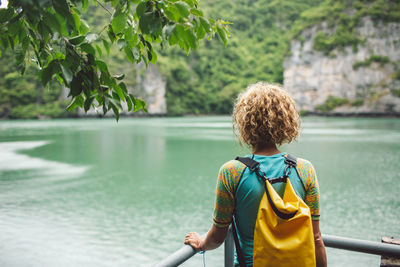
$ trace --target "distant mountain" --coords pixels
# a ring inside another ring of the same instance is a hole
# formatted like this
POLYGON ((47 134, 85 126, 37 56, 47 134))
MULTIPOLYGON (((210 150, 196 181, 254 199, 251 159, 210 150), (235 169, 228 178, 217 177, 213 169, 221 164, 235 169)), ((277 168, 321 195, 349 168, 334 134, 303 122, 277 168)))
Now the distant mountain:
MULTIPOLYGON (((153 113, 167 113, 171 115, 190 114, 229 114, 232 109, 232 104, 238 93, 245 89, 247 85, 261 80, 285 85, 295 96, 301 109, 309 111, 384 112, 397 112, 398 102, 400 97, 398 61, 399 45, 398 27, 400 20, 400 2, 395 0, 234 0, 200 0, 200 6, 210 17, 222 18, 231 22, 230 29, 231 34, 228 46, 224 47, 218 39, 202 42, 197 50, 188 56, 182 51, 176 48, 158 49, 160 53, 158 58, 159 66, 148 71, 130 64, 125 60, 123 55, 116 49, 105 59, 110 63, 112 72, 123 72, 127 74, 125 79, 129 90, 145 98, 153 113)), ((33 69, 23 78, 15 78, 16 70, 12 67, 10 56, 0 58, 0 117, 35 117, 42 113, 46 116, 64 116, 63 109, 65 102, 61 96, 61 89, 56 88, 44 89, 36 82, 33 69), (41 108, 42 104, 51 106, 51 112, 41 108), (26 95, 35 103, 26 102, 26 95)), ((85 19, 99 31, 109 18, 103 9, 92 7, 85 19)))

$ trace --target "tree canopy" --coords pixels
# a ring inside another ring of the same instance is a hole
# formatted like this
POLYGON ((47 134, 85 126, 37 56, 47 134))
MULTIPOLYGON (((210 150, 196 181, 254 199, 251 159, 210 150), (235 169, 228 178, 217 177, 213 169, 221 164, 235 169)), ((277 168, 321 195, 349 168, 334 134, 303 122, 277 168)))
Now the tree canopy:
POLYGON ((36 64, 39 69, 38 75, 42 84, 47 85, 55 77, 59 83, 69 89, 68 95, 72 100, 66 109, 71 110, 77 107, 81 107, 86 111, 92 107, 102 109, 104 114, 112 109, 118 121, 119 112, 122 108, 121 103, 126 102, 129 111, 146 110, 145 102, 128 92, 123 73, 110 73, 108 65, 102 58, 104 53, 110 53, 111 46, 116 46, 133 65, 143 62, 147 65, 157 61, 157 51, 155 47, 178 46, 188 54, 192 50, 197 48, 200 40, 206 38, 212 38, 216 33, 226 46, 228 35, 227 22, 205 17, 197 0, 107 0, 103 2, 95 0, 10 0, 7 8, 0 9, 0 46, 2 50, 11 49, 15 56, 18 69, 22 75, 30 64, 36 64), (109 18, 100 31, 95 32, 82 17, 90 5, 96 5, 102 8, 109 18))

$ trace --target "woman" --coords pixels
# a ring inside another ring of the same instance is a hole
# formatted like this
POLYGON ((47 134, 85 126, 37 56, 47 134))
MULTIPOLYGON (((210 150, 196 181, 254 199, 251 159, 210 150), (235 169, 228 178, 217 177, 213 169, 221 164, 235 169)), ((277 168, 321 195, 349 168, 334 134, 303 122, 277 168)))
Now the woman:
MULTIPOLYGON (((254 160, 260 162, 260 169, 265 172, 267 177, 278 177, 282 176, 285 165, 284 161, 286 153, 282 153, 277 147, 285 143, 290 143, 298 137, 300 126, 300 118, 294 102, 287 92, 277 85, 260 82, 249 86, 245 92, 239 95, 233 111, 233 126, 241 144, 245 144, 251 149, 254 160)), ((257 213, 260 201, 265 192, 263 185, 250 172, 246 166, 237 160, 231 160, 222 166, 218 174, 216 199, 214 213, 214 222, 205 239, 195 232, 187 233, 184 244, 188 244, 198 251, 204 251, 217 248, 225 239, 234 214, 242 252, 247 266, 253 266, 253 250, 254 228, 256 223, 257 213)), ((299 194, 310 208, 314 238, 317 267, 326 266, 326 253, 319 226, 319 190, 317 178, 312 164, 306 160, 297 158, 297 168, 301 181, 306 189, 303 195, 299 194)), ((284 187, 274 183, 273 188, 282 196, 284 187)), ((301 183, 292 184, 296 192, 301 192, 301 183)))

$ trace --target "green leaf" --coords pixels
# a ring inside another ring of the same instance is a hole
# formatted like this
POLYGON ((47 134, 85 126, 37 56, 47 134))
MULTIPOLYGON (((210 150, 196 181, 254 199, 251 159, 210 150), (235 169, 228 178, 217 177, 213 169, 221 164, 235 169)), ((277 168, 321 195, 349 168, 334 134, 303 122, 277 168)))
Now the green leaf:
POLYGON ((44 68, 41 72, 41 80, 43 85, 45 86, 51 79, 54 73, 57 71, 56 66, 56 61, 51 61, 46 68, 44 68))
POLYGON ((83 105, 83 99, 81 95, 77 95, 79 96, 74 97, 70 104, 66 107, 67 112, 68 111, 71 111, 77 107, 82 107, 83 105))
POLYGON ((81 23, 80 16, 78 14, 74 13, 72 15, 75 27, 76 30, 79 31, 81 23))
POLYGON ((11 8, 3 9, 5 8, 0 8, 0 24, 5 23, 3 22, 9 21, 12 17, 14 13, 14 10, 11 8))
POLYGON ((194 2, 193 0, 183 0, 183 2, 185 2, 188 6, 189 4, 190 8, 194 8, 195 7, 194 2))
POLYGON ((115 33, 117 34, 123 31, 125 27, 127 20, 127 15, 124 13, 119 13, 113 18, 112 23, 112 28, 114 32, 115 33))
POLYGON ((128 95, 132 102, 133 104, 135 102, 135 98, 133 94, 130 94, 128 95))
POLYGON ((146 2, 143 2, 139 3, 136 9, 136 13, 139 18, 143 15, 146 10, 146 2))
POLYGON ((218 34, 225 46, 227 45, 227 36, 226 32, 222 27, 218 26, 217 27, 217 32, 218 34))
POLYGON ((98 60, 94 61, 96 62, 96 64, 101 71, 107 74, 108 72, 109 74, 108 70, 107 65, 104 61, 98 60))
POLYGON ((126 95, 127 97, 128 95, 128 91, 124 82, 120 82, 119 85, 126 95))
POLYGON ((171 46, 177 43, 178 41, 178 40, 177 36, 175 32, 173 32, 170 36, 168 40, 169 45, 171 45, 171 46))
POLYGON ((70 89, 70 93, 68 94, 74 97, 77 96, 81 94, 83 88, 82 87, 82 77, 79 75, 76 76, 75 75, 71 82, 70 89))
POLYGON ((22 29, 22 26, 20 21, 18 21, 20 20, 16 21, 8 26, 8 32, 13 36, 17 36, 22 29))
POLYGON ((59 32, 62 32, 62 27, 60 23, 55 15, 49 12, 45 12, 43 15, 43 20, 46 25, 51 28, 54 29, 59 32))
POLYGON ((109 107, 111 107, 112 108, 117 121, 119 120, 119 112, 117 103, 112 99, 110 98, 108 99, 109 103, 109 107))
POLYGON ((211 28, 210 24, 207 19, 206 19, 202 17, 198 18, 200 19, 200 22, 206 32, 209 33, 211 32, 211 28))
POLYGON ((160 33, 162 29, 162 23, 161 18, 159 18, 155 16, 154 16, 152 20, 150 21, 149 30, 150 28, 150 33, 154 34, 156 33, 160 33))
POLYGON ((187 42, 192 49, 195 49, 197 47, 196 38, 196 37, 190 29, 189 29, 185 31, 185 38, 187 41, 187 42))
POLYGON ((21 46, 22 52, 24 55, 25 58, 25 54, 29 46, 30 41, 28 36, 26 36, 22 39, 21 46))
POLYGON ((64 64, 60 64, 61 69, 64 79, 67 85, 68 83, 68 86, 71 82, 73 78, 73 74, 71 70, 66 66, 64 64))
POLYGON ((156 63, 157 59, 157 54, 153 51, 155 50, 152 50, 150 51, 152 56, 151 63, 154 64, 156 63))
POLYGON ((64 60, 65 59, 65 55, 64 54, 60 52, 56 52, 54 55, 54 59, 64 60))
POLYGON ((125 45, 124 50, 126 55, 128 59, 131 63, 134 63, 135 61, 134 54, 133 56, 132 49, 130 47, 126 46, 125 45))
POLYGON ((85 36, 81 35, 74 37, 68 40, 71 44, 76 45, 80 44, 85 40, 85 36))
POLYGON ((118 86, 115 86, 115 90, 119 97, 122 101, 125 101, 125 96, 123 91, 120 86, 116 85, 118 86))
POLYGON ((127 28, 124 33, 124 38, 128 43, 133 37, 133 31, 132 27, 127 27, 127 28))
POLYGON ((79 34, 86 34, 89 30, 90 29, 88 24, 82 19, 81 18, 81 23, 79 29, 79 34))
POLYGON ((80 48, 87 53, 92 55, 95 56, 95 52, 96 53, 94 48, 91 44, 85 43, 84 43, 80 45, 80 48))
POLYGON ((147 69, 148 67, 148 62, 147 58, 143 55, 141 55, 141 57, 144 62, 146 66, 147 69))
POLYGON ((95 99, 95 95, 91 95, 90 97, 86 98, 86 100, 84 102, 84 111, 87 112, 90 108, 92 104, 94 99, 95 99))
POLYGON ((100 58, 102 57, 102 52, 101 48, 97 45, 95 46, 97 51, 100 58))
POLYGON ((147 50, 147 56, 149 61, 151 62, 152 61, 152 57, 153 57, 150 50, 147 50))
POLYGON ((103 41, 103 45, 107 52, 108 55, 110 52, 110 45, 105 39, 101 40, 103 41))
POLYGON ((197 16, 202 17, 203 16, 203 12, 201 10, 195 9, 192 8, 190 11, 191 13, 197 16))
POLYGON ((197 38, 199 39, 203 39, 204 38, 206 33, 204 29, 200 24, 196 29, 197 38))
POLYGON ((130 98, 131 97, 126 97, 126 102, 128 106, 128 111, 131 111, 133 107, 133 104, 130 98))
POLYGON ((150 27, 151 22, 153 19, 154 13, 150 12, 146 12, 140 17, 139 22, 139 27, 142 32, 142 33, 146 34, 150 33, 150 27))
POLYGON ((185 2, 179 1, 180 2, 176 2, 175 5, 179 12, 182 17, 188 17, 190 14, 189 7, 185 2))
POLYGON ((82 10, 85 12, 88 8, 89 4, 88 0, 82 0, 82 10))
POLYGON ((180 18, 180 15, 178 9, 173 6, 170 7, 166 10, 164 12, 167 18, 175 22, 178 22, 180 18))
POLYGON ((66 0, 52 0, 53 8, 54 6, 55 11, 61 15, 65 18, 69 17, 71 15, 69 10, 69 6, 66 0))
POLYGON ((132 37, 128 42, 131 47, 132 47, 136 46, 138 43, 138 36, 135 32, 135 35, 134 33, 132 37))
POLYGON ((147 112, 146 107, 145 109, 146 105, 145 101, 144 101, 140 99, 135 99, 134 102, 134 107, 135 105, 134 112, 136 112, 142 109, 146 112, 147 112))

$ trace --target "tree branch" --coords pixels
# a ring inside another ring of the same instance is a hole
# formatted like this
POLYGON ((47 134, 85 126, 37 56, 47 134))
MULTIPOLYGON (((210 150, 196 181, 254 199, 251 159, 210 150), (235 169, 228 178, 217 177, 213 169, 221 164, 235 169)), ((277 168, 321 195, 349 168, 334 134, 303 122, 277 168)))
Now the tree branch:
POLYGON ((97 0, 96 1, 97 3, 111 15, 113 14, 110 12, 111 11, 107 9, 102 3, 97 0))

